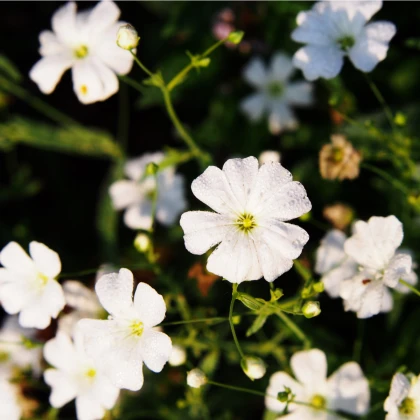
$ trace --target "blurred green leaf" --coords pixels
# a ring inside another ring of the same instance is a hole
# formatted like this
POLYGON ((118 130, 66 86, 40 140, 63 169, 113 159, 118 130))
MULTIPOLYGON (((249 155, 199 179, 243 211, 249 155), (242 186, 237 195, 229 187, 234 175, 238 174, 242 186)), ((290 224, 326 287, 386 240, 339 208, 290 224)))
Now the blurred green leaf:
POLYGON ((205 374, 209 376, 213 374, 217 368, 220 358, 220 352, 219 350, 215 350, 210 352, 209 352, 203 359, 200 364, 200 368, 202 369, 205 374))
POLYGON ((16 82, 21 82, 22 78, 23 78, 21 74, 15 65, 5 56, 1 54, 0 55, 0 72, 1 72, 6 76, 7 76, 11 79, 16 82))
POLYGON ((263 314, 259 314, 261 315, 258 315, 249 329, 247 330, 246 335, 248 337, 254 334, 261 329, 264 325, 267 319, 268 315, 263 314))

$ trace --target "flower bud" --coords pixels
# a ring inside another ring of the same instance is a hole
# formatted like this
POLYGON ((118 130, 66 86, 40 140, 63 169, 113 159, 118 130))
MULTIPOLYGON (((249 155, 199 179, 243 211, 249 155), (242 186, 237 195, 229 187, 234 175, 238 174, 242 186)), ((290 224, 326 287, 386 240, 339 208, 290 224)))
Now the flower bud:
POLYGON ((269 150, 265 150, 267 151, 264 151, 260 154, 258 159, 260 164, 261 165, 265 163, 272 162, 280 162, 281 156, 279 152, 277 151, 269 150))
POLYGON ((184 364, 186 360, 186 352, 184 348, 178 345, 174 345, 172 348, 172 351, 169 358, 169 365, 174 366, 179 366, 184 364))
POLYGON ((240 43, 241 42, 244 35, 244 32, 242 31, 234 31, 236 32, 231 32, 228 37, 228 41, 236 45, 240 43))
POLYGON ((318 293, 322 293, 324 290, 324 283, 322 281, 318 281, 320 282, 317 282, 312 285, 314 292, 318 293))
POLYGON ((153 176, 157 174, 159 168, 157 164, 153 162, 151 162, 146 165, 146 174, 149 176, 153 176))
POLYGON ((266 366, 264 362, 261 358, 255 357, 251 357, 245 356, 241 361, 241 366, 244 372, 251 380, 260 379, 265 375, 266 371, 266 366))
POLYGON ((307 301, 303 306, 302 311, 305 317, 309 319, 317 316, 321 313, 320 304, 319 302, 315 301, 307 301))
POLYGON ((199 388, 206 384, 207 380, 207 378, 203 371, 197 368, 193 369, 187 373, 187 385, 193 388, 199 388))
POLYGON ((150 247, 151 244, 149 236, 143 233, 139 233, 136 237, 134 241, 134 246, 140 253, 144 253, 148 251, 150 247))
POLYGON ((132 25, 127 24, 120 27, 117 33, 117 45, 121 48, 127 50, 131 50, 137 47, 140 39, 136 30, 132 25))

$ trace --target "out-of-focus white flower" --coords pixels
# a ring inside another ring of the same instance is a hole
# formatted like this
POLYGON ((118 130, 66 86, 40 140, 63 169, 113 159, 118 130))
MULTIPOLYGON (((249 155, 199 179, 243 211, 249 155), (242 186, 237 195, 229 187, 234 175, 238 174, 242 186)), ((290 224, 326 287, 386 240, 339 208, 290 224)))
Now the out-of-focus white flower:
POLYGON ((260 379, 265 375, 266 371, 266 366, 264 362, 261 358, 256 357, 246 356, 241 362, 242 369, 245 373, 251 380, 260 379))
POLYGON ((119 87, 119 83, 116 74, 122 75, 128 73, 132 69, 133 58, 129 51, 125 51, 117 46, 116 41, 117 31, 124 22, 117 21, 120 15, 120 10, 113 1, 101 1, 91 10, 77 13, 76 3, 70 2, 61 7, 52 17, 52 31, 47 30, 42 32, 39 37, 41 46, 39 51, 42 57, 32 68, 30 72, 30 77, 44 94, 50 94, 55 88, 65 71, 72 68, 73 88, 80 102, 87 104, 105 100, 117 92, 119 87))
POLYGON ((242 111, 253 121, 257 121, 261 119, 264 113, 268 113, 270 133, 276 134, 288 129, 295 129, 298 123, 290 106, 307 106, 312 104, 312 85, 303 81, 291 82, 290 79, 295 71, 291 59, 285 54, 278 52, 272 58, 268 70, 261 59, 257 58, 253 58, 244 69, 243 78, 258 91, 249 96, 242 101, 240 105, 242 111))
POLYGON ((318 316, 321 312, 320 303, 317 301, 308 301, 303 305, 302 310, 302 312, 305 317, 309 319, 318 316))
POLYGON ((395 252, 403 240, 403 228, 401 223, 395 216, 381 217, 370 217, 369 222, 357 221, 353 226, 353 235, 344 243, 344 249, 347 255, 359 264, 359 272, 351 279, 343 281, 340 286, 340 295, 344 301, 345 310, 356 311, 359 318, 367 318, 382 312, 389 312, 393 306, 393 301, 389 288, 395 288, 401 278, 407 278, 412 272, 412 260, 410 255, 395 252))
POLYGON ((31 368, 35 375, 39 375, 41 372, 41 362, 42 350, 40 346, 32 347, 26 346, 23 342, 24 338, 31 339, 35 337, 36 330, 32 329, 24 329, 19 324, 17 316, 9 316, 3 324, 0 331, 0 377, 3 378, 9 377, 12 373, 12 369, 17 367, 22 369, 31 368))
POLYGON ((22 327, 44 329, 50 324, 52 318, 56 318, 65 305, 64 295, 61 287, 56 279, 61 270, 61 262, 58 254, 43 244, 34 241, 29 244, 30 257, 17 242, 10 242, 0 253, 0 262, 4 268, 0 268, 0 300, 6 312, 10 314, 19 314, 19 322, 22 327))
POLYGON ((178 366, 183 365, 186 361, 186 357, 187 357, 185 349, 181 346, 177 345, 173 345, 171 354, 170 355, 168 363, 172 366, 178 366))
POLYGON ((127 24, 122 26, 118 29, 117 36, 117 45, 121 48, 127 50, 131 50, 137 47, 140 39, 136 30, 131 24, 127 24))
POLYGON ((134 241, 134 245, 137 250, 142 253, 146 252, 150 249, 151 243, 150 239, 148 235, 144 233, 138 233, 134 241))
POLYGON ((293 259, 298 258, 310 236, 302 228, 284 222, 301 216, 312 208, 303 185, 292 180, 292 174, 279 163, 273 162, 267 163, 259 167, 256 157, 249 157, 245 159, 230 159, 224 165, 222 170, 212 165, 192 183, 192 191, 197 198, 212 208, 216 212, 195 211, 184 213, 180 222, 184 232, 185 245, 188 251, 197 255, 203 254, 219 243, 207 261, 207 270, 223 277, 233 283, 239 283, 245 280, 257 280, 263 277, 270 283, 293 266, 293 259))
POLYGON ((339 410, 352 415, 363 415, 368 411, 370 400, 370 394, 368 382, 358 364, 350 361, 342 366, 327 379, 327 362, 325 354, 321 350, 314 349, 298 352, 293 355, 290 362, 296 381, 285 372, 278 372, 272 375, 266 393, 265 403, 268 410, 278 413, 283 413, 287 404, 277 399, 278 393, 286 391, 287 386, 295 396, 294 400, 301 403, 311 404, 312 407, 294 403, 293 401, 288 404, 289 415, 284 418, 297 419, 338 420, 342 418, 324 410, 326 409, 335 411, 339 410))
POLYGON ((125 173, 129 180, 119 180, 112 184, 109 191, 115 209, 119 210, 126 209, 124 216, 124 221, 127 226, 132 229, 142 229, 149 230, 152 224, 152 209, 153 197, 157 189, 156 219, 165 226, 170 226, 178 220, 179 215, 186 207, 184 184, 184 179, 182 175, 176 174, 174 167, 169 167, 158 172, 157 177, 157 184, 154 176, 147 176, 146 169, 149 163, 159 164, 165 157, 164 153, 156 152, 158 153, 148 153, 138 158, 129 160, 125 165, 124 169, 125 173))
POLYGON ((371 72, 379 62, 385 59, 388 49, 388 44, 395 34, 396 30, 395 25, 389 22, 381 21, 367 24, 371 18, 382 6, 382 1, 372 0, 374 1, 327 1, 317 2, 310 11, 299 13, 297 17, 298 28, 293 31, 292 36, 293 40, 307 45, 299 49, 293 57, 293 65, 302 70, 306 79, 311 81, 321 77, 328 79, 336 77, 341 70, 346 55, 356 68, 364 72, 371 72))
POLYGON ((281 158, 280 152, 271 150, 266 150, 261 153, 258 159, 260 164, 261 165, 265 163, 272 162, 280 162, 281 158))
POLYGON ((9 383, 7 379, 0 378, 0 411, 2 418, 9 420, 20 420, 22 415, 22 410, 19 401, 18 393, 18 389, 16 385, 9 383))
POLYGON ((122 268, 118 274, 108 274, 99 279, 95 288, 101 304, 111 315, 110 320, 98 320, 84 319, 79 322, 76 329, 80 329, 83 337, 87 354, 96 360, 106 374, 117 387, 137 391, 143 386, 143 375, 142 368, 144 362, 149 369, 155 372, 160 372, 169 359, 172 349, 171 339, 165 334, 154 329, 165 317, 166 307, 163 297, 151 287, 145 283, 139 283, 135 292, 133 301, 133 275, 128 269, 122 268))
POLYGON ((77 416, 78 420, 91 420, 102 419, 107 409, 111 409, 115 404, 119 394, 119 389, 111 383, 99 366, 99 358, 90 358, 85 353, 81 336, 76 333, 73 343, 69 336, 63 332, 58 331, 57 336, 46 343, 44 349, 44 356, 47 362, 55 368, 45 370, 44 375, 45 382, 53 389, 50 398, 50 403, 53 407, 60 408, 75 398, 77 416))
POLYGON ((199 388, 206 384, 207 382, 207 378, 204 372, 196 367, 187 373, 187 385, 193 388, 199 388))
POLYGON ((412 376, 411 381, 403 373, 396 373, 392 380, 390 392, 384 404, 384 409, 387 413, 385 420, 416 420, 420 418, 420 374, 418 377, 412 376))

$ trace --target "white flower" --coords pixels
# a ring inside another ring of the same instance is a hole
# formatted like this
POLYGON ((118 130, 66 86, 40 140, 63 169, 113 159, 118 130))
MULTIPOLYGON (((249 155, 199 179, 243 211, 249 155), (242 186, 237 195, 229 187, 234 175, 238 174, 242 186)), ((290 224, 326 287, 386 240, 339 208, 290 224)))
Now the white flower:
POLYGON ((33 329, 25 329, 20 326, 16 316, 9 316, 6 319, 0 330, 0 377, 5 378, 10 377, 13 368, 17 367, 23 369, 31 368, 35 375, 39 375, 41 372, 41 362, 42 350, 40 346, 32 347, 28 347, 22 342, 26 338, 33 339, 37 331, 33 329))
POLYGON ((265 163, 272 162, 280 162, 281 156, 279 152, 277 151, 270 150, 266 150, 261 153, 258 159, 260 164, 261 165, 265 163))
POLYGON ((29 244, 30 258, 18 243, 10 242, 0 253, 0 262, 4 268, 0 268, 0 300, 6 312, 10 314, 19 314, 19 322, 22 327, 44 329, 50 324, 52 318, 56 318, 65 305, 64 295, 61 287, 55 279, 61 271, 61 262, 58 254, 43 244, 34 241, 29 244))
POLYGON ((266 371, 266 366, 264 362, 261 358, 247 356, 241 361, 241 365, 245 373, 251 380, 260 379, 265 375, 266 371))
POLYGON ((180 222, 184 232, 185 245, 188 251, 197 255, 203 254, 219 243, 207 261, 207 270, 223 277, 233 283, 239 283, 245 280, 258 280, 263 276, 270 283, 293 266, 293 259, 298 258, 310 236, 302 228, 285 222, 298 217, 311 210, 311 204, 302 185, 298 182, 292 180, 292 175, 280 163, 272 162, 264 164, 259 168, 258 161, 254 156, 243 159, 230 159, 224 165, 222 170, 212 165, 192 183, 192 191, 197 198, 212 208, 215 212, 196 211, 184 213, 180 222))
POLYGON ((121 48, 128 50, 131 50, 137 47, 138 43, 140 39, 136 30, 132 25, 128 24, 122 26, 118 29, 117 36, 117 45, 121 48))
POLYGON ((78 420, 91 420, 102 419, 107 409, 111 409, 115 404, 119 394, 119 389, 112 384, 101 369, 97 358, 90 358, 85 353, 81 336, 76 333, 73 343, 69 336, 63 332, 58 331, 57 336, 46 343, 44 349, 44 356, 47 362, 54 367, 46 370, 44 374, 45 382, 53 389, 50 398, 50 403, 53 407, 60 408, 75 398, 77 416, 78 420))
POLYGON ((396 373, 392 380, 390 392, 384 404, 384 409, 387 413, 385 420, 418 420, 420 417, 420 374, 418 377, 412 376, 410 381, 403 373, 396 373))
POLYGON ((175 167, 169 167, 158 172, 157 177, 157 185, 154 177, 150 175, 146 177, 146 168, 149 163, 159 164, 165 157, 164 153, 156 152, 158 153, 148 153, 138 158, 129 160, 125 165, 124 169, 125 173, 129 180, 120 180, 112 184, 109 191, 111 196, 114 208, 118 210, 126 209, 124 216, 124 221, 127 226, 132 229, 150 229, 152 222, 152 210, 153 196, 157 188, 156 219, 165 226, 173 225, 177 220, 180 214, 186 207, 186 203, 184 195, 184 179, 182 175, 175 174, 175 167))
POLYGON ((389 288, 395 288, 401 278, 407 278, 412 271, 412 261, 410 255, 395 252, 403 240, 403 228, 401 222, 394 216, 387 217, 371 217, 368 222, 356 221, 353 227, 353 235, 345 241, 344 248, 347 255, 359 264, 359 271, 353 278, 343 281, 340 286, 340 296, 344 299, 345 310, 356 311, 359 318, 367 318, 382 312, 389 312, 393 306, 393 301, 389 288))
POLYGON ((287 403, 278 401, 277 396, 279 392, 286 392, 286 386, 295 396, 294 400, 301 403, 311 404, 314 408, 290 402, 288 408, 290 414, 280 418, 290 420, 316 419, 321 420, 340 420, 342 416, 338 416, 323 410, 327 409, 335 411, 339 410, 354 415, 363 415, 368 411, 370 400, 370 393, 368 383, 359 365, 354 362, 348 362, 343 365, 327 379, 327 362, 325 354, 320 350, 314 349, 298 352, 293 355, 290 362, 296 381, 285 372, 278 372, 272 375, 266 393, 265 403, 268 410, 278 413, 282 413, 287 403))
POLYGON ((171 366, 178 366, 182 365, 186 362, 186 358, 187 356, 184 347, 177 345, 173 345, 171 355, 170 353, 169 361, 168 361, 171 366))
POLYGON ((133 59, 131 53, 118 47, 116 43, 117 30, 125 22, 117 21, 120 15, 120 9, 111 1, 101 1, 91 10, 77 13, 76 3, 70 2, 61 7, 52 17, 52 31, 47 30, 40 33, 39 39, 41 44, 40 53, 42 57, 32 68, 30 72, 30 77, 44 94, 50 94, 55 88, 65 71, 72 68, 73 88, 80 102, 87 104, 105 100, 118 91, 119 85, 116 74, 126 74, 131 70, 133 59))
POLYGON ((154 329, 165 317, 166 307, 163 297, 151 287, 145 283, 139 283, 136 290, 133 303, 133 276, 131 271, 123 268, 116 274, 106 274, 97 283, 95 288, 101 304, 111 315, 110 320, 94 320, 86 319, 79 321, 77 326, 83 334, 86 352, 97 360, 113 383, 118 387, 136 391, 142 388, 143 382, 143 376, 142 367, 144 362, 149 369, 155 372, 160 372, 169 359, 172 349, 171 339, 165 334, 154 329))
POLYGON ((207 382, 207 378, 203 371, 197 368, 193 369, 187 373, 187 385, 193 388, 199 388, 206 384, 207 382))
POLYGON ((22 415, 22 411, 21 406, 19 402, 18 388, 16 385, 9 383, 6 379, 0 378, 0 411, 2 418, 9 420, 20 420, 22 415))
POLYGON ((276 53, 272 58, 268 70, 260 58, 253 58, 244 70, 243 78, 258 91, 249 96, 242 101, 240 105, 242 111, 253 121, 257 121, 261 119, 264 113, 268 113, 270 133, 277 134, 287 129, 295 129, 298 123, 290 106, 307 106, 312 104, 312 85, 303 81, 292 82, 289 80, 292 76, 295 70, 289 57, 282 53, 276 53))
POLYGON ((317 2, 309 12, 300 12, 297 17, 298 28, 293 31, 292 36, 293 40, 307 45, 299 49, 293 57, 293 65, 302 70, 306 79, 311 81, 321 77, 328 79, 336 77, 339 73, 343 65, 343 60, 346 55, 356 68, 364 72, 371 72, 380 61, 385 59, 389 43, 396 31, 395 25, 389 22, 381 21, 367 24, 371 18, 382 6, 382 1, 327 1, 317 2))

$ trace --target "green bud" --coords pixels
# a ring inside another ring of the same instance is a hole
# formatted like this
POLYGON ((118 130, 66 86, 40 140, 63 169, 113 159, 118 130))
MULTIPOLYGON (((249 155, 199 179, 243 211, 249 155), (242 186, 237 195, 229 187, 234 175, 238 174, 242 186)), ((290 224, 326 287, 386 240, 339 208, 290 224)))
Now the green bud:
POLYGON ((146 175, 151 176, 155 176, 158 171, 159 168, 157 164, 153 162, 150 162, 146 167, 146 175))
POLYGON ((237 297, 237 300, 241 301, 245 306, 252 310, 258 310, 264 305, 256 299, 249 295, 245 293, 239 293, 237 297))
POLYGON ((317 316, 321 313, 320 304, 319 302, 315 301, 308 301, 303 305, 302 310, 304 316, 309 319, 317 316))
POLYGON ((301 292, 301 296, 304 300, 305 299, 309 298, 312 294, 312 292, 311 287, 305 287, 301 292))
POLYGON ((324 284, 321 280, 320 282, 317 282, 312 285, 314 292, 318 293, 322 293, 324 290, 324 284))
POLYGON ((284 294, 282 290, 280 289, 276 289, 274 290, 270 290, 271 297, 271 301, 273 302, 279 300, 284 294))
POLYGON ((306 213, 299 217, 299 220, 304 221, 309 221, 311 218, 311 212, 307 212, 309 213, 306 213))
POLYGON ((239 325, 241 321, 241 316, 239 315, 234 316, 232 317, 232 321, 234 325, 239 325))
POLYGON ((195 61, 194 64, 195 67, 208 67, 211 61, 210 58, 206 57, 195 61))
POLYGON ((227 40, 232 43, 236 45, 240 43, 241 42, 244 35, 244 32, 242 31, 236 31, 230 33, 227 40))
POLYGON ((288 401, 289 393, 287 392, 279 392, 277 396, 277 398, 279 401, 284 403, 288 401))
POLYGON ((405 126, 407 122, 407 120, 406 115, 400 112, 397 112, 394 118, 394 121, 396 125, 401 126, 405 126))

